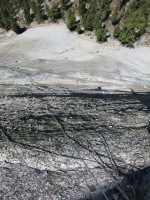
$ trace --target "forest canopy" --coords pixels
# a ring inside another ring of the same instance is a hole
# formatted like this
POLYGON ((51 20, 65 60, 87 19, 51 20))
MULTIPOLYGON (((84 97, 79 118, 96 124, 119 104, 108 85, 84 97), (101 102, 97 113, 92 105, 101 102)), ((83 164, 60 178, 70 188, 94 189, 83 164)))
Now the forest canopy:
POLYGON ((0 0, 0 27, 7 30, 11 29, 17 33, 17 34, 21 33, 21 28, 28 27, 32 21, 37 21, 38 24, 43 21, 48 19, 50 22, 55 23, 62 18, 66 23, 68 28, 72 31, 76 31, 80 34, 86 31, 94 31, 97 37, 97 42, 105 42, 110 34, 108 33, 111 32, 110 27, 114 27, 112 29, 114 33, 112 35, 116 38, 123 44, 129 46, 133 46, 136 40, 137 40, 146 32, 146 28, 150 25, 150 0, 85 0, 80 0, 76 1, 66 0, 59 0, 53 1, 49 0, 48 3, 44 0, 0 0))

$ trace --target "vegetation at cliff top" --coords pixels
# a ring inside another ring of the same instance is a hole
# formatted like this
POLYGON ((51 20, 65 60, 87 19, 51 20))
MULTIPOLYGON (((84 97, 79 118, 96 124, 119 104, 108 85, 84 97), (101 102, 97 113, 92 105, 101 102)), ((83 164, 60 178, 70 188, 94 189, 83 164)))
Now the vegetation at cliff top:
POLYGON ((145 32, 147 27, 149 26, 150 14, 150 0, 98 0, 78 0, 76 4, 69 0, 64 0, 50 1, 47 5, 45 0, 0 0, 0 27, 7 30, 11 29, 17 33, 17 34, 21 33, 21 27, 25 26, 26 28, 32 21, 36 20, 38 23, 48 19, 53 23, 57 21, 62 18, 66 23, 68 28, 72 31, 76 30, 80 34, 86 31, 95 31, 96 36, 98 42, 106 42, 109 35, 110 21, 114 30, 114 37, 121 41, 122 44, 129 46, 133 46, 135 41, 139 39, 145 32), (112 7, 112 3, 115 5, 112 7))

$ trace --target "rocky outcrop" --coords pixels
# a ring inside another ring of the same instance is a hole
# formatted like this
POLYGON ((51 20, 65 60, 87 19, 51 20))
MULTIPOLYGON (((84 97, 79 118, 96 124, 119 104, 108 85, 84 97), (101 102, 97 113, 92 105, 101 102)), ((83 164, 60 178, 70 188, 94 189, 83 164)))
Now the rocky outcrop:
POLYGON ((1 150, 0 161, 0 181, 2 186, 0 190, 0 199, 85 199, 107 199, 107 190, 114 187, 120 192, 120 183, 129 171, 137 171, 137 168, 145 168, 149 166, 150 145, 149 147, 150 97, 150 93, 135 93, 115 91, 113 92, 108 91, 74 90, 70 90, 64 86, 40 85, 17 85, 1 85, 0 108, 0 126, 1 130, 0 137, 0 146, 1 150))

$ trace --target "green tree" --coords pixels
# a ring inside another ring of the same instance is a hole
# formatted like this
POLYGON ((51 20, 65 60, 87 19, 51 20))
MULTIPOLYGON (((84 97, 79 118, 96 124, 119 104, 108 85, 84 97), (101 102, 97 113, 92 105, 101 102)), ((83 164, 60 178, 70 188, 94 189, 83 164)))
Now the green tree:
POLYGON ((128 46, 133 46, 133 44, 139 37, 145 33, 147 25, 147 19, 142 14, 141 10, 138 10, 132 13, 125 19, 124 24, 121 30, 119 38, 122 43, 127 45, 128 46))
POLYGON ((39 0, 36 5, 36 21, 38 21, 38 22, 43 20, 44 16, 44 13, 41 5, 40 0, 39 0))
POLYGON ((85 30, 92 31, 93 29, 93 23, 94 17, 94 13, 90 12, 87 12, 84 16, 82 21, 83 27, 84 25, 85 30))
POLYGON ((114 25, 115 25, 119 23, 120 19, 118 10, 119 8, 117 6, 111 18, 113 26, 114 25))
POLYGON ((78 9, 78 11, 80 15, 84 15, 86 12, 86 0, 79 0, 78 9))
POLYGON ((93 26, 95 30, 96 30, 101 27, 102 21, 102 16, 100 12, 98 12, 94 15, 93 26))
POLYGON ((61 5, 63 10, 67 10, 69 6, 70 0, 60 0, 61 5))
POLYGON ((36 4, 34 0, 32 0, 30 4, 31 6, 32 11, 35 15, 36 13, 36 4))
POLYGON ((107 40, 107 29, 102 27, 100 28, 96 31, 97 42, 102 43, 102 42, 106 42, 107 40))
POLYGON ((31 23, 31 19, 30 14, 28 10, 24 10, 24 16, 27 24, 30 24, 31 23))
POLYGON ((20 27, 17 22, 13 19, 11 19, 11 28, 15 33, 20 34, 22 32, 20 27))
POLYGON ((111 0, 99 0, 99 8, 102 14, 102 20, 104 21, 108 19, 110 12, 110 4, 111 0))
POLYGON ((84 32, 81 28, 81 26, 82 25, 78 24, 76 30, 78 34, 82 34, 84 32))
POLYGON ((150 10, 150 0, 133 0, 129 6, 129 7, 124 17, 124 20, 122 29, 121 29, 119 38, 122 44, 124 44, 128 46, 133 46, 134 42, 145 33, 146 29, 146 28, 148 25, 148 21, 150 10))
POLYGON ((70 8, 67 12, 67 27, 72 31, 76 29, 77 25, 76 18, 75 19, 75 14, 70 8))
POLYGON ((59 7, 59 3, 54 3, 52 7, 48 12, 48 16, 49 16, 52 22, 56 22, 57 20, 61 18, 61 11, 59 7))
POLYGON ((0 13, 1 15, 1 22, 3 26, 3 28, 7 28, 6 29, 10 27, 10 16, 7 10, 5 9, 0 11, 2 12, 0 13))
POLYGON ((119 38, 120 34, 120 27, 121 26, 117 25, 114 30, 113 35, 115 38, 119 38))
POLYGON ((24 11, 24 16, 27 24, 30 24, 31 23, 30 10, 30 6, 28 1, 24 0, 22 2, 22 3, 24 11))
POLYGON ((44 18, 44 11, 43 11, 41 3, 42 3, 41 0, 37 0, 36 2, 33 0, 32 0, 30 4, 31 4, 31 8, 35 16, 36 21, 39 22, 43 20, 44 18))

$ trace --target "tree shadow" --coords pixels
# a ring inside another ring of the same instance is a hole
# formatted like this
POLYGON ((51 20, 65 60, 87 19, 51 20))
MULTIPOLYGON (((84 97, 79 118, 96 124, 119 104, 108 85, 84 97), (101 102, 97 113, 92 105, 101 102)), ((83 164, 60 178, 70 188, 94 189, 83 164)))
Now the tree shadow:
POLYGON ((26 27, 22 27, 24 28, 20 28, 19 33, 20 34, 24 33, 27 29, 26 27))

